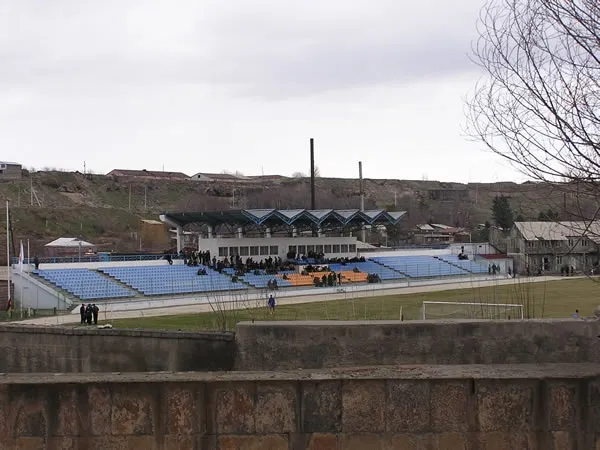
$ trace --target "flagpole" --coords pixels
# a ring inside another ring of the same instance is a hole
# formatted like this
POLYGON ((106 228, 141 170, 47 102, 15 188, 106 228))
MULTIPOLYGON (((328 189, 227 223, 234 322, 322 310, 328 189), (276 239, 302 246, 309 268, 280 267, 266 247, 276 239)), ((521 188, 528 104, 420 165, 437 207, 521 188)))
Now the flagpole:
POLYGON ((10 243, 9 228, 10 230, 9 221, 9 202, 7 199, 6 204, 6 239, 7 261, 7 268, 8 296, 8 301, 10 306, 11 298, 11 277, 10 252, 10 248, 9 241, 10 243))

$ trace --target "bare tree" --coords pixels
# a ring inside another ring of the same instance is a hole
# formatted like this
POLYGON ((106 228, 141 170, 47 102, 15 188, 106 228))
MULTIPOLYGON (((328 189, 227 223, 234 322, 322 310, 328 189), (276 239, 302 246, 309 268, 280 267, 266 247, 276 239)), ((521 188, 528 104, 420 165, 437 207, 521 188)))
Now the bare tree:
POLYGON ((531 179, 549 184, 552 189, 559 189, 569 196, 569 205, 578 204, 577 212, 568 211, 571 218, 594 219, 598 208, 583 207, 578 203, 597 195, 600 181, 600 2, 596 0, 490 0, 483 9, 478 24, 479 40, 475 46, 473 60, 484 70, 484 77, 476 87, 474 95, 468 100, 468 133, 483 142, 488 149, 505 158, 515 167, 531 179))

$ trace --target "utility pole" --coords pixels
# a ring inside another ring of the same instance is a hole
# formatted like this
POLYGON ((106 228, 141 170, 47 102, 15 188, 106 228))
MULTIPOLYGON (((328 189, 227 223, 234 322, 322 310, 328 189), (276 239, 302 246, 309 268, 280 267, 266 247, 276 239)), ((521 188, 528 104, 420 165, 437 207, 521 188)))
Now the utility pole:
MULTIPOLYGON (((360 199, 360 212, 364 211, 364 189, 363 180, 362 165, 362 161, 359 161, 359 177, 360 199)), ((364 225, 362 225, 361 232, 361 238, 362 242, 366 242, 366 230, 364 225)))
POLYGON ((315 186, 315 175, 314 152, 314 139, 310 137, 310 172, 311 182, 310 180, 311 186, 311 209, 314 210, 316 209, 315 186))
MULTIPOLYGON (((311 210, 316 210, 315 175, 314 152, 314 139, 310 137, 310 180, 311 202, 311 210)), ((316 226, 314 224, 312 227, 312 236, 314 237, 318 236, 319 232, 316 226)))

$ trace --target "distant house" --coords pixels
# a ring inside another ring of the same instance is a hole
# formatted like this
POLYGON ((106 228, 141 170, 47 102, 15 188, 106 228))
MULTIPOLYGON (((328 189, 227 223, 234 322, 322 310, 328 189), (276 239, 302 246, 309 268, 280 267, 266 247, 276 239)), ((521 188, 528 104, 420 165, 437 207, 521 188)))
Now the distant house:
POLYGON ((538 271, 547 272, 559 272, 563 266, 571 266, 578 271, 587 271, 598 264, 598 252, 600 245, 600 221, 592 221, 588 222, 578 221, 546 222, 534 221, 530 222, 516 222, 507 234, 499 232, 490 237, 492 242, 495 239, 503 239, 508 255, 518 262, 521 271, 529 267, 532 274, 538 271))
POLYGON ((419 245, 444 244, 458 242, 470 242, 469 234, 462 228, 453 227, 442 224, 418 224, 412 234, 413 243, 419 245))
POLYGON ((69 237, 61 237, 45 245, 45 252, 47 256, 59 257, 64 256, 75 256, 96 253, 97 251, 97 246, 81 239, 69 237))
POLYGON ((220 173, 222 174, 206 173, 197 173, 189 178, 195 181, 214 182, 234 182, 247 181, 251 178, 241 175, 235 174, 220 173))
POLYGON ((142 219, 141 221, 140 248, 145 251, 154 252, 161 252, 169 248, 171 244, 167 226, 163 222, 147 219, 142 219))
POLYGON ((21 179, 22 175, 22 165, 14 162, 10 162, 2 161, 0 164, 0 180, 14 180, 21 179))
POLYGON ((189 179, 189 176, 180 172, 158 171, 150 171, 145 169, 141 170, 115 169, 110 172, 106 176, 110 176, 123 178, 153 180, 185 180, 189 179))

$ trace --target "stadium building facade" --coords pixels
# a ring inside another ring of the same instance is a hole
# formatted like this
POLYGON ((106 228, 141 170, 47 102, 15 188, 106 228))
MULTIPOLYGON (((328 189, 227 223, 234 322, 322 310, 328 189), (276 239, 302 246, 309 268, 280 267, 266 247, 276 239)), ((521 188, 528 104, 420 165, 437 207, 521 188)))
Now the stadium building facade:
POLYGON ((183 249, 185 228, 196 227, 199 235, 199 250, 209 250, 211 254, 221 259, 239 256, 243 258, 264 259, 270 257, 278 257, 285 259, 291 253, 297 255, 322 254, 329 258, 357 256, 357 250, 365 244, 359 242, 355 234, 366 227, 389 224, 397 225, 407 212, 388 212, 384 210, 362 210, 354 209, 338 210, 330 209, 312 210, 300 209, 288 210, 266 209, 190 213, 186 212, 166 213, 160 215, 160 220, 176 230, 178 253, 183 249))

